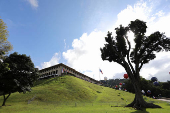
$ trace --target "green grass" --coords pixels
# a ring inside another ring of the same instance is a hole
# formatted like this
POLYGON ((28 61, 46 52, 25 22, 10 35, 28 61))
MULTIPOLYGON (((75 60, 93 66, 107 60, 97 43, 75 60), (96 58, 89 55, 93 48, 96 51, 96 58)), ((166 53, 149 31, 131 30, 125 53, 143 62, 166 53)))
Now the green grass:
MULTIPOLYGON (((44 80, 38 81, 32 89, 32 91, 25 94, 13 93, 9 98, 6 103, 6 106, 0 107, 0 113, 109 113, 116 112, 131 113, 129 112, 136 113, 143 113, 144 112, 134 110, 133 108, 124 108, 125 105, 131 102, 134 98, 134 94, 129 93, 127 92, 116 90, 110 88, 97 85, 88 82, 77 78, 72 76, 64 76, 62 77, 55 78, 44 80), (29 102, 29 100, 33 98, 34 96, 34 100, 29 102), (110 107, 113 106, 115 107, 110 107)), ((153 102, 163 107, 164 108, 158 109, 146 109, 146 112, 162 113, 166 113, 169 112, 170 108, 170 104, 160 101, 144 97, 146 101, 153 102)), ((0 101, 2 104, 3 99, 1 95, 0 97, 0 101)))

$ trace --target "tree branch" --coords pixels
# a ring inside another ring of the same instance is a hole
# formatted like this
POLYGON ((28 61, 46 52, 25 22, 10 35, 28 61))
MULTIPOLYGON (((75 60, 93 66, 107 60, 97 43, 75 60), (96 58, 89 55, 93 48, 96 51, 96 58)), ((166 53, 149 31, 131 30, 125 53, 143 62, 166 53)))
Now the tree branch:
POLYGON ((122 63, 117 61, 117 63, 121 65, 125 68, 125 65, 122 63))
POLYGON ((141 53, 137 56, 139 57, 143 56, 141 55, 146 51, 146 47, 147 49, 148 47, 151 43, 151 41, 149 41, 140 52, 141 53))
MULTIPOLYGON (((116 49, 112 46, 113 51, 120 57, 123 62, 126 62, 122 55, 120 55, 116 49)), ((118 61, 115 61, 124 67, 125 69, 125 64, 122 63, 118 61)), ((111 41, 111 45, 114 45, 112 43, 111 41)))
POLYGON ((156 47, 157 47, 159 43, 160 42, 156 43, 147 55, 144 59, 142 63, 141 64, 138 69, 139 69, 139 72, 142 67, 144 63, 144 62, 149 56, 153 51, 155 48, 156 47))
MULTIPOLYGON (((125 59, 123 58, 123 56, 118 53, 118 51, 116 51, 116 49, 112 46, 113 51, 122 59, 123 63, 116 61, 118 63, 124 67, 127 73, 129 73, 129 77, 130 79, 133 80, 134 73, 132 73, 131 68, 129 67, 128 63, 125 61, 125 59)), ((130 60, 129 60, 130 61, 130 60)), ((132 65, 131 65, 132 66, 132 65)), ((132 68, 133 68, 133 67, 132 68)))
POLYGON ((130 61, 129 56, 130 51, 131 47, 131 45, 126 35, 125 38, 127 40, 129 47, 127 55, 128 64, 129 64, 131 69, 133 73, 134 75, 135 73, 135 71, 130 61))

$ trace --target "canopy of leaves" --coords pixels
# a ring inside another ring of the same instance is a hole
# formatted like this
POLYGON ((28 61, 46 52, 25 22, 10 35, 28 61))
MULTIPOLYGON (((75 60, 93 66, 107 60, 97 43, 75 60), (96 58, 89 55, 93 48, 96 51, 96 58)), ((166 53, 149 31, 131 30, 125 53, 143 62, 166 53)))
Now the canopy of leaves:
POLYGON ((15 52, 14 53, 9 55, 9 56, 2 62, 10 65, 8 66, 10 69, 11 70, 7 71, 0 76, 0 90, 6 93, 11 93, 16 91, 25 93, 26 91, 30 91, 34 81, 35 81, 38 74, 38 69, 34 68, 34 65, 29 56, 27 56, 24 54, 21 55, 15 52))
MULTIPOLYGON (((118 63, 124 67, 125 67, 125 59, 126 57, 128 61, 129 59, 129 54, 130 56, 132 64, 133 63, 137 65, 140 70, 143 65, 143 64, 147 63, 155 58, 156 58, 155 52, 166 51, 170 51, 170 38, 167 38, 164 34, 157 31, 153 33, 149 36, 145 36, 147 25, 146 27, 146 22, 136 19, 135 21, 131 21, 131 22, 127 27, 123 27, 121 24, 120 27, 115 29, 116 30, 116 34, 115 38, 112 37, 112 33, 108 32, 107 37, 105 37, 106 42, 107 42, 104 47, 100 49, 102 54, 101 55, 101 56, 103 60, 107 60, 111 62, 113 61, 118 63), (135 47, 130 53, 131 48, 131 44, 128 39, 127 33, 128 31, 132 31, 134 33, 134 37, 135 47), (128 48, 127 46, 128 44, 128 48)), ((129 64, 130 62, 130 61, 128 62, 129 64)))
POLYGON ((2 54, 3 56, 2 52, 8 53, 8 51, 12 50, 12 44, 11 46, 10 42, 7 41, 8 33, 6 24, 4 23, 2 19, 0 19, 0 59, 2 54))
MULTIPOLYGON (((7 63, 3 63, 3 61, 4 60, 0 59, 0 76, 1 78, 2 74, 9 70, 10 70, 8 66, 10 65, 7 63)), ((2 52, 1 51, 0 56, 6 53, 2 52)))

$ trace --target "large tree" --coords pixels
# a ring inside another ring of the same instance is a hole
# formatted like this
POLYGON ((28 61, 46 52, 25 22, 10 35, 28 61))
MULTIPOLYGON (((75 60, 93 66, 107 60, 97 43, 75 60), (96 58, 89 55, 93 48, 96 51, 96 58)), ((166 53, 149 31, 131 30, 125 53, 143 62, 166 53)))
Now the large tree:
POLYGON ((101 56, 103 60, 107 60, 110 62, 115 62, 121 65, 126 71, 132 83, 135 90, 135 97, 133 102, 126 106, 129 107, 135 107, 136 109, 147 108, 160 108, 160 106, 150 103, 145 102, 141 93, 140 80, 140 70, 142 69, 143 65, 156 58, 156 52, 164 51, 170 51, 170 39, 165 36, 164 33, 160 33, 159 31, 153 33, 149 36, 145 36, 147 25, 146 27, 146 22, 136 19, 135 21, 131 21, 129 25, 127 27, 123 27, 121 24, 120 27, 116 28, 116 37, 114 38, 112 37, 112 33, 108 31, 107 37, 105 37, 105 41, 107 42, 103 48, 100 48, 101 52, 101 56), (135 48, 131 48, 131 44, 127 35, 127 31, 128 32, 131 31, 135 34, 134 35, 135 48))
POLYGON ((9 55, 6 59, 3 60, 3 64, 9 65, 7 69, 2 74, 1 72, 0 79, 0 95, 3 95, 4 99, 2 106, 4 106, 6 101, 11 94, 11 93, 16 92, 21 92, 26 93, 26 91, 31 91, 31 86, 33 86, 34 81, 35 81, 38 74, 38 69, 34 68, 34 66, 33 62, 32 62, 30 57, 23 54, 22 55, 15 52, 14 53, 9 55), (7 95, 6 97, 4 96, 7 95))

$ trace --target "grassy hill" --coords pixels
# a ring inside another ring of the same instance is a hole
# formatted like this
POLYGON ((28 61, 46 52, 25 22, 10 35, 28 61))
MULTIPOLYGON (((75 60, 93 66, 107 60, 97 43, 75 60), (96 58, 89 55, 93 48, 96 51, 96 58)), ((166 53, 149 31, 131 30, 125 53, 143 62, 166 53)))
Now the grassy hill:
MULTIPOLYGON (((73 113, 81 111, 85 113, 90 112, 94 112, 98 113, 99 111, 102 112, 106 113, 107 110, 107 112, 116 110, 120 111, 122 110, 127 112, 131 112, 134 110, 131 108, 123 108, 124 105, 130 103, 134 98, 134 94, 129 93, 127 92, 116 90, 106 87, 101 86, 94 84, 88 82, 72 76, 66 76, 68 75, 60 77, 43 80, 38 81, 32 89, 32 91, 25 94, 13 93, 9 98, 6 103, 7 106, 3 107, 0 107, 0 113, 4 113, 9 112, 13 113, 17 112, 26 113, 40 112, 40 113, 44 112, 45 113, 50 112, 48 113, 54 112, 69 113, 73 112, 73 113), (117 106, 122 106, 120 107, 116 107, 117 106), (115 106, 115 107, 111 107, 111 106, 115 106)), ((155 100, 144 97, 147 101, 151 101, 160 104, 165 104, 165 103, 155 100)), ((2 95, 1 97, 0 95, 0 101, 2 104, 3 99, 2 95)))

